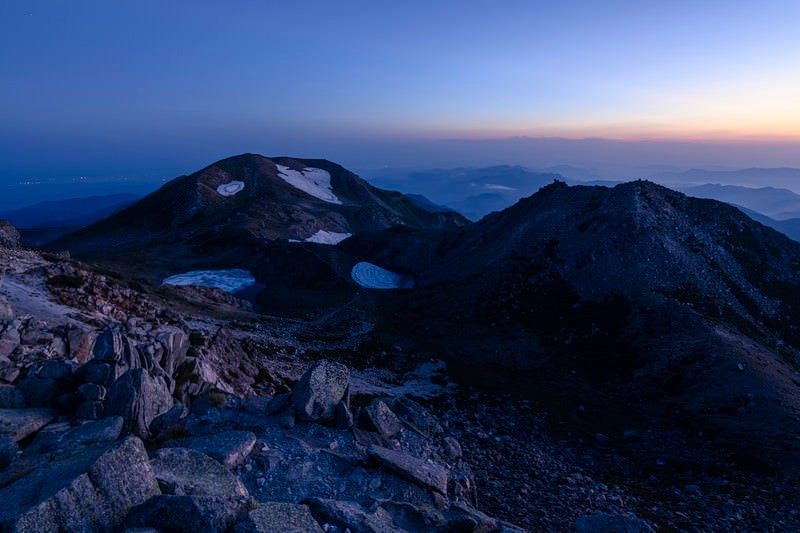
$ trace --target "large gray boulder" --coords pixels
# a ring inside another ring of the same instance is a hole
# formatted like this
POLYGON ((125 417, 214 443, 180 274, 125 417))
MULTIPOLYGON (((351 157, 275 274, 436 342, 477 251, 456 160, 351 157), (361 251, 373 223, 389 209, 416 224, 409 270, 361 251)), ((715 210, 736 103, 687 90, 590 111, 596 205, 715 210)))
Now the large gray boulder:
POLYGON ((224 531, 243 518, 254 505, 247 490, 239 479, 218 462, 199 452, 183 448, 167 448, 156 451, 151 464, 163 494, 155 496, 132 510, 126 522, 127 527, 152 527, 162 530, 195 533, 199 531, 224 531))
POLYGON ((318 422, 329 422, 334 420, 337 404, 342 401, 347 402, 349 394, 349 371, 345 365, 325 360, 320 360, 313 365, 301 378, 292 393, 291 402, 296 416, 299 420, 318 422))
POLYGON ((141 368, 136 368, 128 371, 115 382, 108 393, 106 405, 106 414, 122 416, 125 421, 125 428, 143 438, 148 438, 150 434, 149 427, 154 419, 171 408, 174 403, 165 380, 161 377, 155 377, 146 370, 141 368))
POLYGON ((101 532, 119 530, 129 510, 159 492, 157 483, 142 443, 138 438, 132 436, 120 442, 92 446, 58 454, 47 464, 0 490, 0 527, 3 531, 24 532, 44 531, 101 532))

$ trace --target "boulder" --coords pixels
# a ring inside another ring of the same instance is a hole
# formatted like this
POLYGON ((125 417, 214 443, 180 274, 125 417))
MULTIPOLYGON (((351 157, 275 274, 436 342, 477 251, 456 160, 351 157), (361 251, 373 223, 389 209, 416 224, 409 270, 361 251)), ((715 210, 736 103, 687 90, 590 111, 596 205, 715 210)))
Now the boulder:
POLYGON ((379 433, 383 438, 390 439, 395 436, 402 428, 401 422, 384 401, 379 399, 374 399, 362 412, 359 421, 359 426, 365 429, 379 433))
POLYGON ((0 245, 9 248, 14 248, 19 245, 20 235, 16 228, 7 220, 0 220, 0 245))
POLYGON ((632 517, 616 514, 601 513, 593 515, 589 515, 581 517, 576 520, 575 527, 577 533, 654 533, 654 530, 643 520, 636 517, 632 517))
POLYGON ((179 401, 190 406, 192 398, 196 397, 216 387, 222 387, 222 390, 230 390, 223 384, 215 370, 208 364, 197 358, 190 357, 185 360, 176 370, 173 375, 175 382, 174 391, 174 395, 179 401))
POLYGON ((54 410, 42 408, 27 408, 25 409, 0 409, 0 437, 6 436, 12 438, 18 442, 35 433, 56 418, 57 414, 54 410))
POLYGON ((349 391, 349 371, 345 365, 325 360, 321 360, 316 363, 303 375, 292 393, 292 406, 299 420, 318 422, 329 422, 334 420, 337 404, 342 401, 348 401, 349 391))
POLYGON ((25 397, 27 405, 31 407, 47 407, 51 406, 53 402, 62 392, 57 380, 53 379, 40 377, 33 372, 29 372, 29 374, 19 383, 18 387, 25 397))
POLYGON ((275 532, 290 533, 323 533, 324 531, 313 517, 308 507, 304 505, 276 502, 266 502, 261 504, 248 514, 247 518, 234 527, 234 533, 271 533, 275 532))
POLYGON ((126 522, 127 527, 153 527, 160 530, 188 532, 207 531, 224 531, 243 518, 253 505, 248 492, 239 479, 218 462, 199 452, 183 448, 166 448, 157 451, 150 462, 163 494, 155 496, 132 510, 126 522))
POLYGON ((20 345, 21 339, 18 328, 19 326, 19 321, 7 321, 5 322, 0 322, 0 357, 7 357, 13 353, 16 348, 20 345))
POLYGON ((108 392, 105 410, 107 415, 118 415, 123 417, 125 421, 125 429, 145 438, 150 436, 149 426, 157 416, 168 411, 173 406, 173 399, 163 378, 152 376, 147 370, 140 368, 130 370, 117 380, 108 392))
POLYGON ((15 314, 11 306, 8 301, 4 298, 0 297, 0 321, 13 321, 15 318, 15 314))
POLYGON ((115 441, 120 437, 123 427, 123 419, 117 415, 100 420, 85 423, 74 427, 68 426, 59 430, 48 431, 49 426, 45 428, 38 434, 27 451, 41 453, 57 450, 68 450, 82 446, 115 441))
POLYGON ((384 508, 378 507, 372 512, 365 510, 362 506, 355 502, 317 498, 313 498, 305 502, 318 522, 335 525, 342 531, 348 530, 354 533, 393 533, 399 530, 391 516, 384 508))
POLYGON ((443 433, 443 429, 436 418, 422 406, 412 400, 402 396, 385 400, 387 404, 404 425, 418 433, 425 438, 431 438, 443 433))
POLYGON ((153 435, 158 436, 176 425, 189 414, 189 411, 183 403, 179 402, 175 402, 173 406, 166 412, 156 417, 150 425, 150 430, 153 435))
POLYGON ((446 497, 449 478, 449 471, 443 466, 414 457, 404 452, 371 445, 368 450, 368 454, 384 466, 411 481, 425 488, 431 489, 446 497))
POLYGON ((158 493, 158 486, 142 442, 137 438, 132 436, 120 442, 86 447, 56 455, 53 460, 0 490, 0 524, 4 531, 65 531, 86 532, 119 530, 125 517, 130 509, 158 493))
POLYGON ((8 384, 12 384, 16 381, 20 374, 20 368, 14 363, 7 359, 0 359, 0 382, 4 382, 8 384))
POLYGON ((354 423, 354 417, 352 412, 345 402, 343 400, 337 404, 335 415, 335 427, 339 430, 346 430, 352 428, 354 423))
POLYGON ((220 462, 227 468, 231 469, 243 463, 252 450, 256 442, 256 436, 251 431, 225 431, 204 436, 182 438, 169 441, 163 444, 163 448, 176 447, 193 449, 207 455, 220 462))

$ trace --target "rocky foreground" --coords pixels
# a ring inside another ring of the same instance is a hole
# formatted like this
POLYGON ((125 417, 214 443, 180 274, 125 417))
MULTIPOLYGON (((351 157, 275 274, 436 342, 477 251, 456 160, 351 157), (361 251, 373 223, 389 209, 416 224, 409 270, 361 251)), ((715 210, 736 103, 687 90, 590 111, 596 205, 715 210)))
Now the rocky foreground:
MULTIPOLYGON (((653 456, 641 461, 618 453, 620 444, 605 436, 570 433, 577 424, 564 413, 548 413, 507 391, 471 390, 446 380, 441 361, 419 360, 408 345, 380 344, 368 334, 374 325, 369 316, 349 308, 314 323, 255 315, 245 303, 217 290, 158 287, 64 257, 16 247, 13 231, 5 227, 0 290, 0 509, 2 531, 523 531, 697 531, 736 530, 792 531, 800 524, 791 502, 798 496, 791 480, 731 472, 674 472, 674 464, 658 466, 669 442, 648 443, 653 456)), ((632 443, 649 439, 645 432, 626 436, 632 443)), ((589 403, 576 417, 597 416, 589 403)))

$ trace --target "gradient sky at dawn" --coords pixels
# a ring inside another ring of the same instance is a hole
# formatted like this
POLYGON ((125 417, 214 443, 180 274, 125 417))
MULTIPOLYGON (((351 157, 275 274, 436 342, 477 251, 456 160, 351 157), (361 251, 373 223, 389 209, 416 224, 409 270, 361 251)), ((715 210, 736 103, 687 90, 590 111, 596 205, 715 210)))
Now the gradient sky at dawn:
MULTIPOLYGON (((393 164, 415 152, 407 147, 447 139, 491 139, 517 136, 662 141, 707 141, 788 147, 776 159, 751 163, 800 166, 800 1, 505 1, 303 2, 179 0, 152 2, 9 0, 0 4, 0 180, 20 179, 24 176, 71 174, 148 176, 192 171, 218 158, 247 151, 276 155, 323 156, 354 166, 393 164)), ((433 158, 429 163, 459 165, 457 152, 451 159, 433 158)), ((487 162, 498 162, 490 143, 484 145, 487 162)))

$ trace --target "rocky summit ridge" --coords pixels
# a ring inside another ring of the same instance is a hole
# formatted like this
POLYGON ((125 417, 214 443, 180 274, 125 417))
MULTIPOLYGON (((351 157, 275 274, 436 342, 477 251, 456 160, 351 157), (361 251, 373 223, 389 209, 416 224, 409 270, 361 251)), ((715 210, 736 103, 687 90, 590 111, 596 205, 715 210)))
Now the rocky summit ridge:
MULTIPOLYGON (((472 224, 373 225, 336 245, 272 241, 247 231, 228 245, 259 244, 251 259, 266 265, 255 276, 271 283, 254 304, 217 289, 161 285, 156 278, 130 276, 123 261, 78 262, 63 254, 19 248, 10 229, 3 248, 0 316, 0 500, 17 502, 0 513, 5 529, 113 530, 123 528, 231 530, 366 531, 565 531, 742 530, 789 531, 800 527, 792 502, 797 496, 799 344, 795 332, 800 246, 720 202, 694 199, 644 181, 608 187, 569 187, 557 181, 511 207, 472 224), (406 289, 361 289, 348 274, 357 262, 370 262, 414 280, 406 289), (139 483, 126 485, 126 476, 106 472, 116 462, 139 483), (283 298, 268 314, 257 304, 283 298), (321 302, 315 312, 295 312, 310 302, 321 302)), ((324 162, 246 157, 223 161, 178 184, 223 205, 256 186, 244 171, 204 183, 232 163, 257 166, 251 175, 273 187, 293 187, 273 171, 319 168, 331 174, 331 188, 303 186, 328 200, 292 190, 293 200, 345 208, 353 197, 324 162)), ((192 240, 178 230, 176 246, 196 257, 224 245, 192 240)), ((108 234, 87 232, 82 246, 112 255, 108 234)), ((220 267, 237 268, 220 252, 215 259, 220 267)), ((226 233, 233 218, 212 226, 226 233)), ((204 208, 191 216, 208 217, 215 210, 204 208)), ((163 264, 185 264, 174 254, 163 264)))

